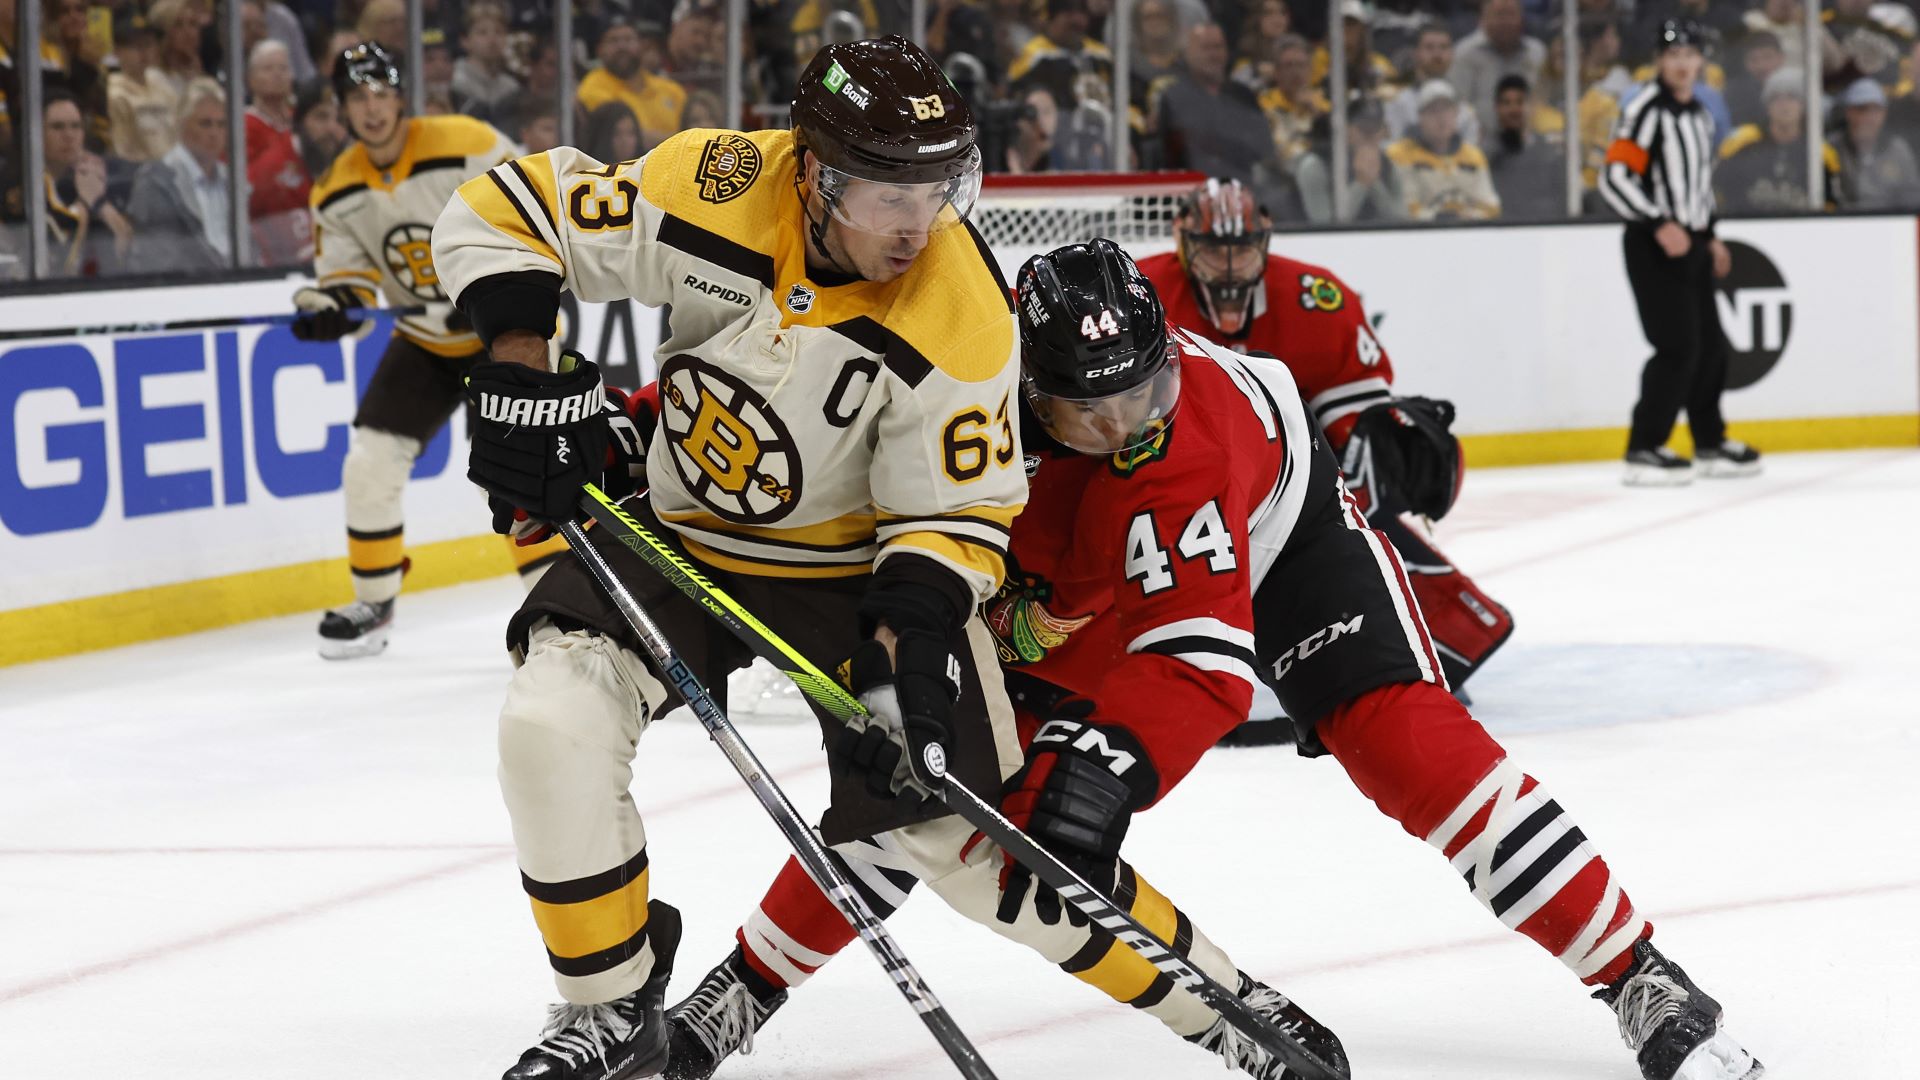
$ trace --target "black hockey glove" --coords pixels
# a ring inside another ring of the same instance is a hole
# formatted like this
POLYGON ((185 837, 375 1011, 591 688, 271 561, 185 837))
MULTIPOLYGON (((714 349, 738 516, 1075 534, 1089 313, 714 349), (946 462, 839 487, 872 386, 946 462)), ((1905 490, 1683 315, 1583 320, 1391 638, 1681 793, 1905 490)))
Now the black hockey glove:
POLYGON ((308 287, 297 290, 292 299, 298 313, 291 327, 294 337, 303 341, 336 341, 361 329, 365 320, 349 318, 345 313, 349 310, 369 306, 365 298, 349 286, 334 286, 324 289, 308 287))
MULTIPOLYGON (((1090 724, 1070 716, 1055 716, 1038 729, 1028 749, 1025 767, 1008 780, 1000 808, 1007 818, 1110 898, 1118 878, 1120 848, 1134 811, 1151 802, 1160 784, 1152 763, 1135 737, 1123 728, 1090 724)), ((996 914, 1001 922, 1015 923, 1028 887, 1034 887, 1035 913, 1048 925, 1058 924, 1063 906, 1055 889, 1034 879, 1031 870, 1009 858, 1002 874, 1002 898, 996 914)), ((1075 701, 1065 704, 1066 712, 1090 713, 1090 703, 1075 701)), ((1077 926, 1085 921, 1077 909, 1067 908, 1068 919, 1077 926)))
POLYGON ((597 366, 573 352, 562 356, 562 371, 549 373, 506 361, 476 364, 467 378, 467 398, 475 407, 468 478, 488 492, 495 532, 514 534, 516 518, 552 523, 579 518, 583 484, 602 484, 614 472, 618 494, 630 489, 626 482, 630 464, 642 460, 644 445, 634 424, 606 398, 597 366))
POLYGON ((1362 412, 1355 422, 1342 464, 1347 476, 1371 485, 1374 502, 1387 501, 1437 521, 1446 515, 1459 494, 1464 469, 1458 439, 1449 431, 1456 414, 1452 402, 1421 397, 1406 397, 1376 405, 1362 412))
POLYGON ((870 638, 855 649, 848 666, 848 684, 869 714, 852 718, 836 739, 832 753, 842 766, 865 776, 868 791, 876 798, 900 797, 921 802, 932 797, 944 782, 951 731, 951 714, 960 692, 960 666, 943 636, 923 629, 906 629, 897 633, 894 660, 890 663, 884 645, 870 638))

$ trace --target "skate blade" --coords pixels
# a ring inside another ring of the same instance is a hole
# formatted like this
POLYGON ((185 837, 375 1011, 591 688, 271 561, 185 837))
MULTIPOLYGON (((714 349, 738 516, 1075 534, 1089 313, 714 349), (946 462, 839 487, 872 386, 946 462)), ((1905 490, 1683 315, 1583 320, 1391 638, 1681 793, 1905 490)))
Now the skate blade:
POLYGON ((1722 1031, 1695 1048, 1686 1058, 1673 1076, 1673 1080, 1760 1080, 1766 1073, 1765 1066, 1729 1036, 1722 1031))
POLYGON ((1761 475, 1763 462, 1756 461, 1748 463, 1717 462, 1697 463, 1696 468, 1703 477, 1718 479, 1751 477, 1761 475))
POLYGON ((389 642, 389 629, 384 627, 358 638, 349 640, 321 638, 318 648, 319 657, 329 660, 347 660, 377 655, 385 651, 389 642))
POLYGON ((1693 478, 1693 470, 1669 469, 1639 466, 1629 466, 1623 478, 1624 485, 1635 487, 1678 487, 1690 484, 1693 478))

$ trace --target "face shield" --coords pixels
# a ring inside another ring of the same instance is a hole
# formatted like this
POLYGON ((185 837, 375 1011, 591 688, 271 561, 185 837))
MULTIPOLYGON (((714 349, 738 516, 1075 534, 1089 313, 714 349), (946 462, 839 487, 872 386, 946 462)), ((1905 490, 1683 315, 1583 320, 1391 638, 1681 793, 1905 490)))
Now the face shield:
POLYGON ((955 178, 922 183, 891 183, 854 176, 819 162, 819 190, 832 217, 849 229, 882 237, 917 237, 930 235, 964 222, 970 214, 981 190, 982 170, 978 149, 968 151, 964 171, 955 178))
POLYGON ((1030 380, 1025 382, 1025 394, 1037 418, 1055 440, 1081 453, 1100 456, 1126 452, 1146 444, 1162 433, 1171 421, 1179 403, 1180 369, 1177 350, 1169 343, 1167 363, 1146 382, 1109 395, 1081 399, 1057 396, 1038 390, 1030 380))
POLYGON ((1251 316, 1254 297, 1262 281, 1266 267, 1267 234, 1263 232, 1251 236, 1227 239, 1183 234, 1182 247, 1185 264, 1209 318, 1221 331, 1230 334, 1241 332, 1251 316))

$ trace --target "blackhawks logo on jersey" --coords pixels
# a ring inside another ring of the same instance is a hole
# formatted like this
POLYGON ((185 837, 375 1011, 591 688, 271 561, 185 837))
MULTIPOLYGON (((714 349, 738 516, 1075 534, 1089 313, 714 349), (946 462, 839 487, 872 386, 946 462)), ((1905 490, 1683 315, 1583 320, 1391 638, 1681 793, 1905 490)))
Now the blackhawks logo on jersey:
POLYGON ((730 133, 720 135, 706 144, 697 167, 696 178, 700 185, 699 198, 712 203, 724 203, 744 193, 761 172, 762 156, 757 146, 742 136, 730 133))
POLYGON ((1299 299, 1302 307, 1309 311, 1335 312, 1344 307, 1344 294, 1339 284, 1325 277, 1304 272, 1299 279, 1301 290, 1299 299))
POLYGON ((1152 422, 1159 425, 1159 430, 1151 439, 1139 445, 1112 455, 1110 465, 1116 475, 1128 476, 1149 462, 1165 457, 1171 436, 1171 423, 1165 419, 1152 422))
POLYGON ((1023 665, 1040 661, 1053 649, 1065 643, 1071 633, 1090 622, 1093 616, 1065 619, 1054 615, 1045 606, 1053 591, 1050 583, 1040 576, 1021 572, 1009 557, 1006 581, 987 605, 985 622, 995 637, 999 659, 1003 665, 1023 665))

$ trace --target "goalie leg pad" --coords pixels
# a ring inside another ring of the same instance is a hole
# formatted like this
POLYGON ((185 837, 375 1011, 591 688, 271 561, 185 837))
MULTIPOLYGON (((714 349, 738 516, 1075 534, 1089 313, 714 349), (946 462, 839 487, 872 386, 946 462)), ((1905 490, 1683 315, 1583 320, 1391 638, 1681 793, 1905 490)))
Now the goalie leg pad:
POLYGON ((1380 513, 1369 521, 1389 538, 1400 557, 1451 686, 1458 687, 1503 645, 1513 633, 1514 622, 1510 612, 1465 575, 1420 530, 1398 514, 1380 513))
POLYGON ((1406 830, 1441 851, 1464 878, 1475 898, 1504 924, 1546 948, 1588 985, 1603 985, 1617 978, 1631 962, 1632 945, 1652 932, 1588 838, 1535 778, 1525 774, 1456 699, 1430 683, 1384 686, 1342 706, 1319 724, 1319 737, 1361 791, 1406 830))

